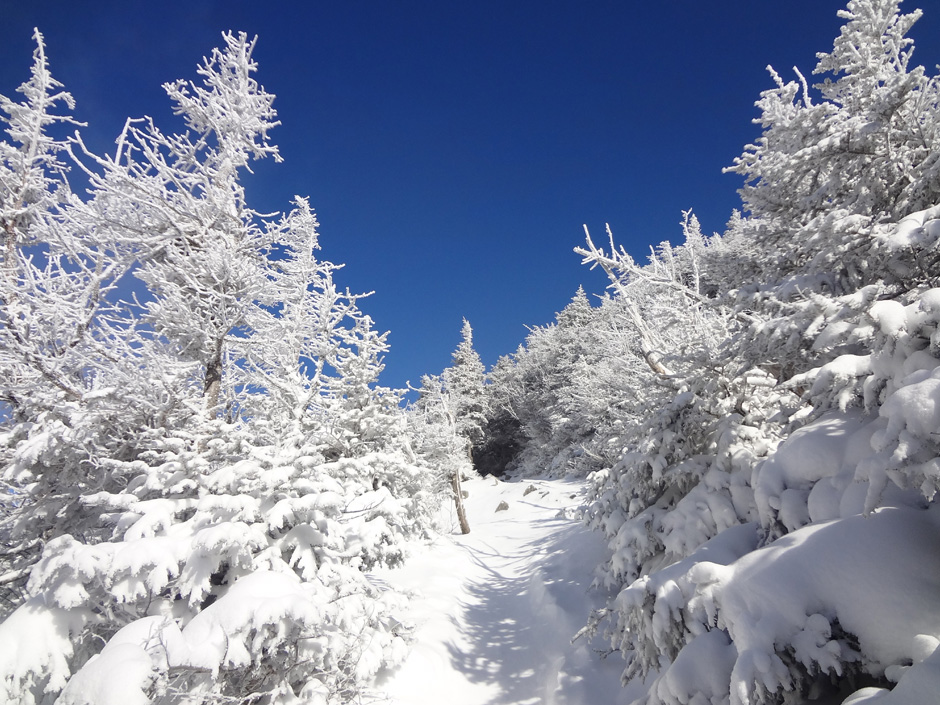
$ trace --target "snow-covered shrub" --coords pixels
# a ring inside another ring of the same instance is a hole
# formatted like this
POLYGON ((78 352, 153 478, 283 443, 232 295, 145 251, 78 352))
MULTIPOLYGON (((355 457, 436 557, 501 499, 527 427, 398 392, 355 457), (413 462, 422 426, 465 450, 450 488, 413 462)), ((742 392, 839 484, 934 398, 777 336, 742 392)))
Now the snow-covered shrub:
POLYGON ((122 491, 89 493, 80 498, 85 515, 98 517, 97 543, 66 533, 47 543, 26 587, 30 598, 0 629, 30 629, 29 624, 67 624, 42 642, 32 662, 28 653, 1 662, 9 700, 41 698, 66 684, 65 702, 97 702, 102 677, 118 662, 155 665, 128 672, 127 694, 108 684, 112 697, 151 697, 162 692, 209 699, 218 695, 264 694, 268 699, 287 695, 343 702, 380 667, 401 658, 403 647, 393 615, 401 600, 372 587, 361 570, 402 560, 404 541, 427 536, 433 529, 437 496, 427 467, 392 449, 329 461, 314 447, 259 445, 248 428, 216 419, 198 433, 155 436, 151 450, 132 462, 110 464, 109 470, 123 485, 122 491))
MULTIPOLYGON (((712 541, 730 540, 740 534, 740 525, 751 527, 745 532, 756 545, 757 537, 754 526, 759 516, 751 483, 752 470, 779 443, 779 426, 768 418, 780 404, 779 396, 768 396, 766 406, 751 400, 745 416, 733 408, 767 377, 754 373, 749 386, 746 378, 731 382, 730 389, 737 389, 742 396, 725 400, 704 388, 682 391, 658 411, 653 411, 650 420, 632 430, 637 436, 614 467, 591 475, 592 491, 586 517, 590 525, 606 534, 611 555, 599 568, 597 580, 608 589, 628 589, 636 593, 636 586, 669 574, 672 568, 711 545, 712 541)), ((663 615, 659 615, 647 599, 623 601, 618 597, 600 617, 613 646, 622 651, 631 663, 624 678, 643 675, 660 667, 659 654, 672 659, 681 647, 665 650, 663 634, 652 631, 650 618, 662 626, 663 615)), ((674 605, 675 633, 671 638, 683 643, 690 627, 681 617, 687 613, 681 596, 674 605)))
MULTIPOLYGON (((213 438, 165 437, 148 461, 128 463, 126 491, 86 495, 82 502, 112 528, 111 540, 91 545, 66 534, 48 543, 27 584, 33 600, 10 618, 11 629, 28 616, 45 621, 62 611, 73 623, 85 619, 87 625, 59 643, 57 669, 44 686, 51 690, 69 677, 68 665, 80 664, 105 640, 105 650, 82 667, 63 694, 67 702, 91 702, 111 659, 163 658, 132 685, 150 696, 166 690, 205 695, 263 693, 270 699, 281 693, 331 694, 341 701, 380 667, 401 657, 393 612, 398 598, 376 591, 360 569, 402 560, 402 540, 430 531, 433 494, 420 485, 428 473, 389 453, 327 462, 302 450, 254 446, 236 427, 219 424, 213 438)), ((7 674, 9 697, 26 697, 39 670, 21 667, 23 678, 7 674)))
POLYGON ((713 693, 703 702, 758 703, 797 702, 845 687, 864 682, 865 677, 902 682, 907 665, 921 661, 937 646, 936 595, 932 573, 940 558, 931 539, 937 528, 937 512, 911 508, 888 508, 866 518, 860 515, 804 527, 758 550, 756 527, 747 524, 725 532, 693 555, 623 589, 616 604, 641 620, 632 626, 657 646, 652 652, 636 651, 635 671, 662 670, 646 702, 688 702, 678 684, 688 683, 702 665, 692 660, 705 634, 709 641, 725 645, 706 662, 721 666, 707 680, 713 693), (670 659, 665 665, 658 659, 661 654, 670 659))

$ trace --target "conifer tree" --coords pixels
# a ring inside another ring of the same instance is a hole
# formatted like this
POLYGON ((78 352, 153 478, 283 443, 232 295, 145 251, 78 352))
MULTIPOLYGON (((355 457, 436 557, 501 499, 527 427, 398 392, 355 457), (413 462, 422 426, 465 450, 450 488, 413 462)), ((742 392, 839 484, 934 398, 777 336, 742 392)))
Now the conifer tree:
POLYGON ((396 392, 377 385, 387 340, 356 305, 359 296, 339 292, 331 277, 337 266, 317 260, 316 218, 303 198, 286 217, 262 217, 248 205, 240 178, 250 159, 278 155, 266 132, 276 124, 270 96, 253 79, 252 40, 225 33, 224 45, 200 66, 201 85, 177 82, 165 87, 189 128, 184 134, 166 135, 150 120, 128 121, 113 157, 91 155, 77 136, 68 155, 88 173, 93 195, 86 202, 68 194, 59 160, 64 145, 44 136, 54 102, 69 100, 48 75, 40 42, 24 105, 2 100, 12 142, 0 142, 0 215, 4 231, 0 363, 9 375, 0 386, 14 413, 1 436, 5 498, 0 503, 0 585, 21 587, 0 610, 0 701, 98 703, 103 693, 120 702, 353 701, 363 683, 403 654, 395 613, 401 596, 373 588, 361 570, 402 560, 402 541, 434 530, 437 501, 430 464, 411 449, 396 392), (115 302, 117 283, 136 276, 135 298, 115 302))
POLYGON ((458 424, 454 401, 444 381, 443 375, 425 375, 422 379, 418 400, 409 411, 409 427, 418 451, 436 469, 439 476, 445 479, 454 498, 455 508, 461 532, 465 535, 471 531, 463 502, 463 492, 461 486, 461 476, 472 468, 468 451, 468 439, 458 431, 458 424))
POLYGON ((442 376, 444 384, 450 398, 458 435, 467 439, 467 451, 482 439, 485 422, 485 368, 478 354, 473 348, 472 329, 469 322, 464 318, 461 333, 461 341, 452 356, 453 362, 451 366, 445 369, 442 376))
POLYGON ((776 87, 762 93, 758 102, 763 133, 728 170, 746 178, 740 193, 750 217, 748 236, 762 247, 761 277, 785 275, 801 269, 836 271, 832 283, 844 294, 881 276, 863 256, 870 228, 881 221, 887 222, 932 205, 940 196, 940 188, 934 175, 940 138, 937 126, 938 79, 926 77, 923 67, 911 67, 913 44, 907 33, 922 13, 900 14, 900 0, 853 0, 839 14, 846 22, 830 53, 820 53, 814 73, 824 79, 812 87, 798 70, 798 80, 786 83, 768 66, 776 87))
MULTIPOLYGON (((872 684, 844 701, 919 702, 916 689, 935 673, 912 649, 886 656, 887 638, 867 626, 892 600, 879 593, 859 619, 851 616, 852 606, 871 598, 851 566, 827 563, 857 541, 852 532, 901 515, 913 526, 936 509, 938 445, 922 424, 925 400, 932 409, 938 375, 936 345, 927 342, 937 326, 936 249, 940 236, 937 182, 937 80, 910 65, 912 46, 906 34, 920 13, 900 14, 897 0, 851 0, 840 16, 847 21, 831 52, 818 55, 823 82, 811 88, 802 76, 761 95, 763 134, 732 169, 743 175, 746 215, 735 214, 724 238, 688 238, 693 223, 686 221, 688 247, 659 248, 645 267, 612 246, 610 256, 589 244, 583 254, 612 274, 616 297, 629 305, 625 319, 642 338, 650 386, 631 378, 627 391, 640 414, 612 435, 625 444, 617 459, 592 477, 595 490, 587 516, 608 537, 611 555, 599 578, 617 593, 598 617, 627 663, 624 679, 656 675, 642 701, 651 705, 704 702, 758 705, 847 698, 861 678, 872 684), (817 570, 836 580, 832 591, 810 577, 817 570), (709 667, 724 662, 706 677, 699 668, 706 653, 709 667)), ((877 559, 863 550, 858 576, 880 571, 911 544, 912 535, 886 530, 877 559)), ((899 591, 920 583, 919 567, 896 574, 899 591)), ((923 628, 917 617, 906 623, 905 644, 923 628)))
POLYGON ((198 70, 204 81, 201 85, 181 80, 163 85, 188 130, 181 134, 165 134, 150 119, 128 120, 114 156, 94 159, 104 173, 90 175, 96 195, 92 205, 99 219, 124 238, 137 238, 141 252, 136 277, 145 284, 151 298, 142 302, 143 320, 174 346, 180 359, 194 363, 201 378, 205 414, 211 418, 219 412, 225 369, 235 364, 230 349, 233 339, 252 335, 245 323, 255 301, 265 284, 264 255, 271 243, 271 229, 259 226, 260 215, 248 205, 240 179, 252 160, 270 157, 279 162, 278 148, 270 143, 268 134, 277 124, 272 97, 253 78, 258 66, 252 57, 255 42, 243 34, 225 33, 225 49, 215 49, 198 70))

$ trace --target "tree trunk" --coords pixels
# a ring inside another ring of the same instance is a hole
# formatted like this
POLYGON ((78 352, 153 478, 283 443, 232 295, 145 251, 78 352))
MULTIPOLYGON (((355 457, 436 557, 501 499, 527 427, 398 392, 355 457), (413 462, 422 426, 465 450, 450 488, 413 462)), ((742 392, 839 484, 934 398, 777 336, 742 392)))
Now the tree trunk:
POLYGON ((451 481, 454 494, 457 513, 462 534, 466 534, 470 533, 470 527, 467 519, 463 501, 460 477, 460 471, 458 470, 453 473, 451 481))
POLYGON ((222 347, 220 343, 214 358, 207 363, 206 367, 204 383, 204 396, 206 404, 206 412, 209 419, 216 418, 219 401, 222 377, 222 347))

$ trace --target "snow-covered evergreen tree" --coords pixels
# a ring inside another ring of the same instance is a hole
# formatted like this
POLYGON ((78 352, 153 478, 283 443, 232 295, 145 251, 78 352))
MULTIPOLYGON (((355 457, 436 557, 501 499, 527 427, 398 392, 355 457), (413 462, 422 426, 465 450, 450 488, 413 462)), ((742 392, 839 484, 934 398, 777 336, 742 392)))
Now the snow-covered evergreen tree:
POLYGON ((435 470, 441 489, 446 484, 453 497, 458 521, 463 534, 469 533, 470 527, 463 505, 462 477, 473 471, 472 452, 474 445, 483 441, 486 421, 485 369, 472 343, 472 329, 468 321, 464 318, 461 333, 461 341, 452 356, 453 364, 438 375, 425 375, 418 391, 419 397, 409 411, 409 430, 418 452, 435 470))
POLYGON ((118 322, 122 312, 113 295, 127 275, 135 259, 134 243, 90 230, 81 219, 82 203, 71 193, 67 179, 69 142, 59 136, 62 126, 78 124, 59 108, 74 108, 72 98, 50 74, 41 35, 37 32, 31 79, 19 88, 23 102, 0 96, 7 138, 0 142, 0 223, 3 235, 0 278, 0 396, 10 419, 0 438, 0 456, 4 469, 0 475, 6 485, 2 529, 4 550, 0 562, 4 586, 20 585, 39 545, 64 530, 82 531, 78 495, 111 482, 100 461, 103 456, 127 457, 133 430, 153 419, 154 406, 141 400, 150 396, 147 381, 138 374, 139 351, 128 339, 136 333, 133 321, 118 322))
POLYGON ((417 402, 408 408, 408 428, 415 450, 433 469, 437 480, 435 484, 438 492, 452 494, 458 523, 463 534, 469 533, 470 529, 463 504, 461 485, 462 477, 471 473, 473 468, 468 450, 468 439, 459 432, 456 405, 441 375, 424 375, 417 402))
POLYGON ((150 120, 128 122, 113 157, 96 157, 76 137, 72 147, 89 175, 93 196, 86 201, 69 196, 57 156, 65 145, 39 135, 52 121, 50 105, 67 98, 47 74, 41 43, 23 106, 4 101, 14 143, 3 143, 4 307, 5 365, 4 398, 12 407, 11 429, 4 433, 3 477, 12 490, 2 504, 3 585, 27 582, 0 624, 0 699, 12 702, 220 702, 350 702, 380 667, 399 660, 405 647, 394 615, 402 598, 372 586, 362 570, 402 560, 402 542, 433 531, 438 500, 431 464, 411 448, 397 393, 376 384, 387 344, 349 292, 340 293, 331 278, 337 266, 316 260, 316 220, 304 199, 284 218, 263 218, 248 206, 239 179, 251 158, 277 155, 266 134, 276 123, 270 96, 254 81, 253 43, 243 35, 224 34, 225 45, 200 66, 202 85, 178 82, 165 86, 189 130, 181 135, 166 135, 150 120), (138 281, 135 300, 122 304, 114 291, 132 270, 138 281))
POLYGON ((853 0, 841 15, 847 22, 831 53, 821 54, 817 72, 829 75, 815 103, 805 82, 778 85, 761 96, 763 134, 733 169, 745 176, 745 216, 735 214, 724 237, 698 244, 678 258, 662 250, 644 267, 622 253, 607 254, 587 242, 586 259, 608 270, 619 298, 628 299, 655 286, 663 293, 656 309, 639 301, 627 312, 642 341, 642 354, 664 391, 644 397, 644 421, 627 430, 627 451, 609 468, 596 473, 589 520, 607 534, 612 552, 598 579, 619 593, 598 616, 628 663, 624 678, 652 677, 645 703, 797 703, 820 699, 909 704, 932 698, 937 686, 934 627, 922 623, 933 608, 921 563, 940 565, 926 543, 936 521, 936 446, 924 433, 934 417, 937 356, 933 342, 936 210, 936 80, 909 66, 911 45, 905 34, 920 13, 901 15, 896 0, 853 0), (912 596, 906 608, 890 597, 897 590, 912 596), (669 265, 684 259, 695 267, 669 265))
POLYGON ((244 34, 237 35, 224 34, 225 49, 215 49, 198 71, 204 80, 202 86, 180 80, 164 86, 177 114, 183 116, 188 131, 182 134, 164 134, 150 119, 128 120, 114 156, 98 161, 104 173, 92 180, 97 195, 92 205, 100 209, 99 222, 130 233, 145 233, 141 247, 145 248, 136 275, 147 287, 149 299, 142 302, 144 320, 175 347, 179 358, 199 365, 207 414, 214 415, 218 410, 225 368, 234 363, 228 350, 232 338, 251 334, 245 327, 248 314, 265 283, 263 261, 270 239, 270 229, 257 226, 259 214, 248 206, 240 176, 245 173, 251 160, 269 157, 280 160, 276 147, 269 143, 268 132, 277 125, 271 97, 258 85, 252 74, 258 69, 252 57, 254 43, 244 34), (116 210, 120 215, 108 218, 116 210))
POLYGON ((450 398, 458 435, 468 439, 468 448, 482 440, 485 418, 485 368, 478 354, 473 348, 472 329, 469 322, 464 318, 461 331, 461 341, 452 356, 453 364, 442 372, 442 379, 450 398))
MULTIPOLYGON (((798 81, 786 83, 770 68, 776 87, 763 93, 760 100, 762 136, 728 169, 745 177, 742 199, 751 216, 748 234, 763 251, 755 273, 764 278, 781 274, 833 272, 828 281, 841 294, 882 276, 873 262, 855 254, 866 250, 872 225, 891 221, 934 204, 940 196, 935 175, 937 147, 937 78, 928 78, 922 67, 911 68, 912 40, 905 35, 922 13, 900 14, 900 0, 856 0, 839 14, 847 21, 831 52, 821 53, 814 73, 825 79, 812 88, 798 71, 798 81)), ((815 288, 808 279, 801 281, 802 289, 815 288)))
POLYGON ((523 345, 514 355, 501 361, 489 374, 488 433, 487 443, 492 453, 497 453, 500 446, 519 449, 507 459, 511 469, 520 469, 524 472, 563 474, 577 471, 575 467, 585 444, 594 434, 599 414, 594 406, 606 402, 595 383, 605 357, 600 329, 602 316, 591 306, 583 289, 579 288, 572 300, 557 316, 554 324, 532 328, 523 345))

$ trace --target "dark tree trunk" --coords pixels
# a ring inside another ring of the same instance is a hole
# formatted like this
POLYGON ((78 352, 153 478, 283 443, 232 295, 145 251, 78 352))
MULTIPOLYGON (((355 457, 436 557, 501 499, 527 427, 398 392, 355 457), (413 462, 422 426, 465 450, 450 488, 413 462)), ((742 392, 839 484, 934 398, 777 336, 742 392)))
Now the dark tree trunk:
POLYGON ((470 533, 470 528, 463 503, 463 499, 460 476, 460 471, 456 470, 452 476, 452 486, 454 494, 458 518, 462 534, 466 534, 470 533))
POLYGON ((216 416, 220 395, 222 376, 222 347, 220 343, 212 359, 207 363, 206 367, 204 385, 204 395, 206 402, 206 411, 207 415, 210 419, 216 416))

